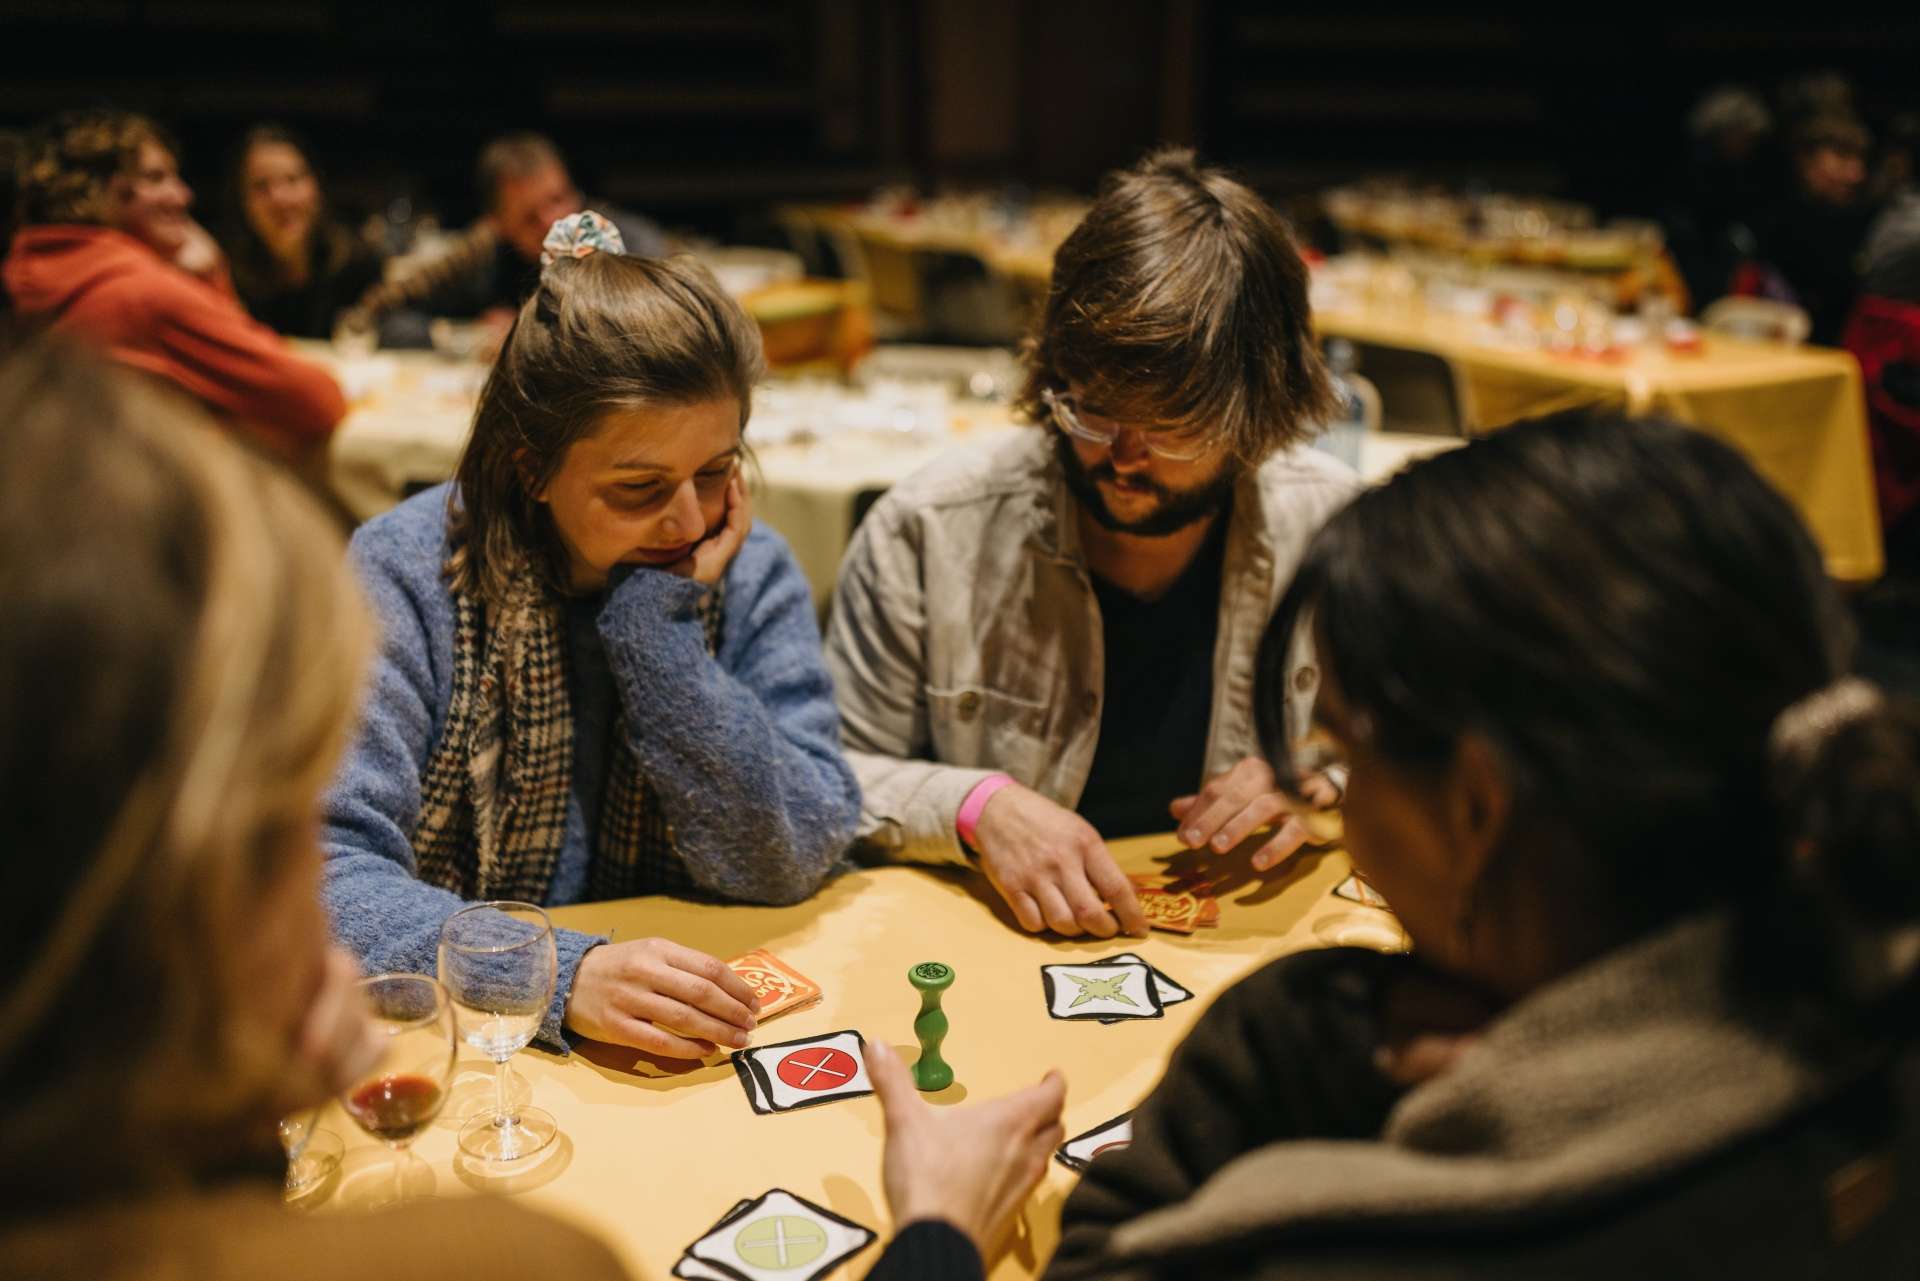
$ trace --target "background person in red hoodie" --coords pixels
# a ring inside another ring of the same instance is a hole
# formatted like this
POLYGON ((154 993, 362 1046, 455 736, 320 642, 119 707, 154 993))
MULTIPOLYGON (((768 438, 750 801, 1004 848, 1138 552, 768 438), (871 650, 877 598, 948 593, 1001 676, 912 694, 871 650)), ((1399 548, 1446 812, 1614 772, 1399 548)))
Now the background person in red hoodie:
POLYGON ((41 129, 29 145, 21 178, 20 221, 4 265, 4 284, 23 325, 62 331, 102 348, 119 362, 167 380, 209 405, 242 431, 309 474, 317 474, 330 434, 346 410, 341 390, 325 370, 296 356, 272 331, 249 317, 235 296, 218 246, 188 212, 193 193, 179 177, 173 144, 159 126, 136 114, 103 110, 63 115, 41 129))

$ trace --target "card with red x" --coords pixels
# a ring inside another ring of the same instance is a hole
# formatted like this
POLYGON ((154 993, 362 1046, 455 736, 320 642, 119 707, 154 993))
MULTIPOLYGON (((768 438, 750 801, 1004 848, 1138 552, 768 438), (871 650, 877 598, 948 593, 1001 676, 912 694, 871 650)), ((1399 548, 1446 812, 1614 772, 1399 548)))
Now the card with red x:
POLYGON ((848 1030, 738 1051, 730 1057, 755 1111, 764 1115, 872 1093, 864 1061, 864 1042, 858 1031, 848 1030))

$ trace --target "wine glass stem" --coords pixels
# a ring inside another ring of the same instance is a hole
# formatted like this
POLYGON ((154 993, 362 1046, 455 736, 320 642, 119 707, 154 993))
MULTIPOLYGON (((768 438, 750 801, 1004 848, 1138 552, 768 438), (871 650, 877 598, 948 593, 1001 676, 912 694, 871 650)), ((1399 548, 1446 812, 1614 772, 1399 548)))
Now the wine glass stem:
POLYGON ((391 1193, 392 1203, 398 1205, 405 1200, 405 1172, 408 1161, 408 1151, 404 1144, 395 1147, 395 1160, 393 1164, 391 1193))
POLYGON ((517 1117, 510 1106, 509 1093, 509 1060, 503 1058, 495 1061, 496 1105, 494 1123, 497 1128, 507 1132, 517 1126, 517 1117))

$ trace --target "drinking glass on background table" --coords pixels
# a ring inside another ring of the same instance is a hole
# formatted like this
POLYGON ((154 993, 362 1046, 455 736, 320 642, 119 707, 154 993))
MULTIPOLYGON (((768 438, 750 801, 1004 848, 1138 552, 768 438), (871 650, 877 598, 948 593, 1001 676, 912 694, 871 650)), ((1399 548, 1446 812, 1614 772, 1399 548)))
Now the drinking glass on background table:
POLYGON ((390 1147, 395 1154, 390 1203, 407 1199, 406 1177, 410 1169, 423 1165, 408 1149, 411 1141, 439 1115, 446 1098, 457 1055, 453 1009, 446 990, 431 976, 388 973, 362 980, 359 987, 376 1031, 385 1041, 379 1063, 340 1094, 344 1110, 361 1128, 390 1147))
POLYGON ((339 1167, 344 1147, 336 1134, 316 1130, 319 1108, 315 1106, 290 1113, 278 1122, 278 1135, 288 1163, 283 1183, 283 1199, 289 1202, 300 1200, 319 1186, 339 1167))
POLYGON ((509 1059, 533 1040, 552 1001, 557 979, 557 954, 550 920, 539 906, 517 902, 489 902, 470 905, 451 916, 442 929, 437 969, 454 1002, 461 1038, 495 1063, 496 1107, 469 1120, 458 1136, 463 1153, 485 1162, 511 1162, 539 1153, 557 1137, 557 1122, 543 1109, 513 1107, 509 1092, 509 1059))

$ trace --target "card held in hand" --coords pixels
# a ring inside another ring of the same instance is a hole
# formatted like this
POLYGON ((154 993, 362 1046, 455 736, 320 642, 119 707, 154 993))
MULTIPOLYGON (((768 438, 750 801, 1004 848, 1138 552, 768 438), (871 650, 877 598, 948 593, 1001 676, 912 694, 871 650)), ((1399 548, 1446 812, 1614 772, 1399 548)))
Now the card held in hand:
POLYGON ((757 1012, 758 1019, 762 1022, 786 1013, 809 1007, 820 999, 822 990, 818 985, 764 949, 755 949, 726 962, 728 966, 752 989, 761 1002, 757 1012))

